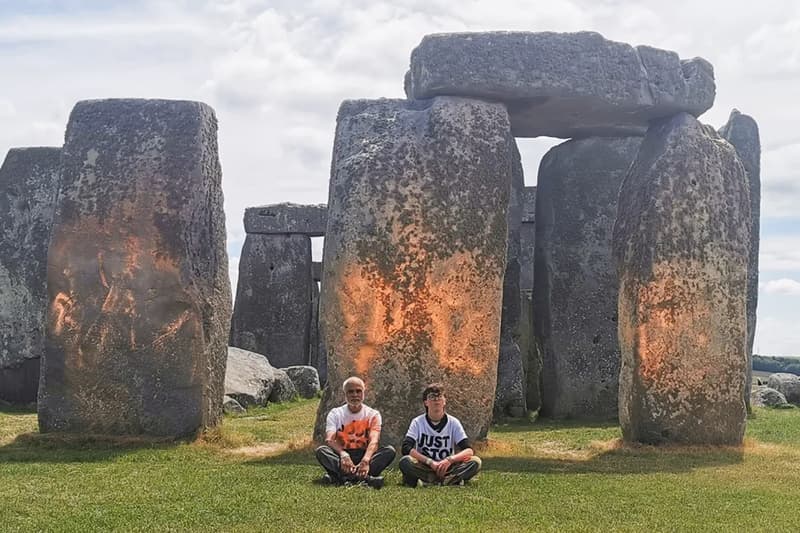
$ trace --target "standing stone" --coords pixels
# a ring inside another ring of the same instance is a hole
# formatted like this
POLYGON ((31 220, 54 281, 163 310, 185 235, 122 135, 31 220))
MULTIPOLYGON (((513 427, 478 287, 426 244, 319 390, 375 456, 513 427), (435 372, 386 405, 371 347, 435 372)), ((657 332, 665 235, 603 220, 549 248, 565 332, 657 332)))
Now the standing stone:
POLYGON ((525 187, 523 192, 522 213, 522 221, 520 229, 520 278, 521 300, 520 329, 520 347, 524 366, 527 410, 532 411, 538 411, 541 406, 540 382, 542 365, 542 358, 535 341, 533 303, 534 263, 535 237, 535 217, 536 187, 525 187))
POLYGON ((611 241, 620 184, 637 153, 641 137, 591 138, 568 141, 551 149, 542 159, 537 184, 535 277, 533 294, 536 336, 543 360, 541 415, 557 418, 613 419, 617 417, 620 355, 617 337, 617 284, 611 241))
POLYGON ((319 309, 320 289, 319 283, 321 280, 321 262, 314 262, 312 270, 313 276, 312 289, 310 342, 309 343, 310 355, 309 357, 310 365, 317 369, 320 384, 323 388, 327 379, 327 357, 319 330, 319 309))
POLYGON ((200 102, 122 99, 78 102, 70 115, 62 156, 62 177, 49 252, 47 277, 49 304, 46 346, 39 396, 39 425, 42 432, 59 431, 111 434, 142 434, 162 436, 185 436, 217 423, 221 415, 230 313, 230 292, 220 168, 217 152, 217 124, 213 109, 200 102))
POLYGON ((526 400, 525 374, 520 345, 521 296, 520 289, 521 255, 520 234, 523 207, 524 177, 521 158, 516 142, 512 142, 512 176, 508 212, 508 235, 507 262, 503 285, 503 305, 502 310, 500 348, 498 363, 498 374, 494 408, 494 417, 524 417, 527 411, 526 400))
POLYGON ((750 216, 748 186, 745 172, 733 148, 712 130, 685 113, 654 123, 643 142, 637 158, 622 185, 614 234, 614 251, 619 273, 619 334, 622 356, 619 414, 624 440, 650 443, 673 442, 696 444, 741 444, 746 416, 744 397, 746 354, 746 303, 750 216))
POLYGON ((47 307, 46 280, 47 247, 52 223, 60 159, 60 148, 20 148, 10 150, 0 170, 0 400, 17 403, 28 403, 36 401, 39 378, 40 358, 44 350, 45 311, 47 307))
POLYGON ((523 193, 522 210, 522 217, 520 231, 520 290, 532 292, 534 285, 534 259, 536 219, 535 215, 536 199, 536 194, 537 186, 524 187, 523 193))
POLYGON ((262 234, 247 234, 240 257, 236 299, 231 326, 230 345, 265 355, 274 367, 282 367, 307 364, 309 360, 309 346, 312 304, 312 258, 310 237, 298 234, 270 235, 262 234))
POLYGON ((512 32, 485 32, 445 33, 426 35, 411 54, 410 73, 405 84, 409 98, 429 98, 440 95, 465 96, 503 102, 507 105, 513 132, 516 137, 550 136, 554 137, 621 136, 643 134, 650 120, 684 111, 698 116, 711 107, 715 97, 713 66, 701 57, 682 61, 675 52, 644 46, 633 47, 628 44, 608 40, 598 33, 512 32))
POLYGON ((758 264, 760 240, 760 201, 761 197, 760 164, 761 149, 758 125, 752 117, 740 113, 734 109, 731 113, 728 121, 719 131, 720 135, 732 144, 744 166, 749 186, 751 222, 750 247, 748 262, 747 311, 747 376, 745 386, 745 400, 749 411, 750 405, 752 378, 752 355, 756 323, 756 315, 758 291, 759 268, 758 264))
POLYGON ((341 387, 345 378, 356 373, 367 381, 366 402, 383 412, 383 436, 389 442, 400 445, 410 419, 422 411, 421 393, 426 383, 440 381, 446 385, 449 411, 462 420, 469 438, 485 438, 491 420, 497 375, 503 278, 506 264, 507 212, 511 173, 511 135, 504 105, 469 99, 444 97, 423 101, 392 100, 346 101, 340 106, 334 147, 319 326, 328 352, 328 380, 317 417, 315 437, 321 439, 327 410, 344 402, 341 387))

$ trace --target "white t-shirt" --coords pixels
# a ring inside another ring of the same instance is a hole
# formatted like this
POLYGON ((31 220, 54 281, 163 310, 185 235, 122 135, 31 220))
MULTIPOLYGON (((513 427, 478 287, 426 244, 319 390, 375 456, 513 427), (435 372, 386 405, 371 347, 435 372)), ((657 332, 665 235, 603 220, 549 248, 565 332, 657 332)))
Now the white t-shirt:
POLYGON ((347 404, 334 408, 327 414, 325 434, 335 431, 337 440, 346 449, 350 450, 367 448, 370 438, 370 432, 380 432, 382 424, 382 418, 378 411, 364 404, 357 413, 352 413, 347 404))
POLYGON ((429 425, 425 413, 413 419, 405 436, 415 439, 417 451, 434 460, 438 461, 456 453, 455 449, 457 444, 467 438, 466 434, 460 421, 454 416, 447 414, 447 423, 438 431, 429 425))

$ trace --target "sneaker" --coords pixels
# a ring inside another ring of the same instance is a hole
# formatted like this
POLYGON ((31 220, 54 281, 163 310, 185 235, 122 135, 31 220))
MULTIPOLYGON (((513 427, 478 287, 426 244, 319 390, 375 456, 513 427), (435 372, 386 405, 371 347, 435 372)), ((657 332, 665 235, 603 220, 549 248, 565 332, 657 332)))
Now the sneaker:
POLYGON ((366 480, 367 485, 375 489, 381 489, 384 485, 384 478, 381 476, 368 476, 366 480))
POLYGON ((320 483, 323 485, 333 485, 337 483, 335 481, 330 474, 327 473, 322 476, 320 483))

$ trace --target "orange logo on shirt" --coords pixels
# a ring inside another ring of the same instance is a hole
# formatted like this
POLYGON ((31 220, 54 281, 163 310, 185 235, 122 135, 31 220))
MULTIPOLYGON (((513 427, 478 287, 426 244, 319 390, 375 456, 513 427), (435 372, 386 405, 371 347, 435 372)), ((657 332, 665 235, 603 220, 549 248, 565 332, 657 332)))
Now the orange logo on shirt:
POLYGON ((366 449, 369 441, 369 433, 370 419, 355 420, 341 428, 337 433, 337 437, 343 444, 345 449, 366 449))

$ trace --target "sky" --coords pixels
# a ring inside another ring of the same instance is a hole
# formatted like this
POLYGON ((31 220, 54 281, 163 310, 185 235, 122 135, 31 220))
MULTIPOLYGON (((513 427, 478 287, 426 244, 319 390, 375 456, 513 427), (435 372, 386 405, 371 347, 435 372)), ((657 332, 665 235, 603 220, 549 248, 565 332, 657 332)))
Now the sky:
MULTIPOLYGON (((717 88, 716 104, 700 120, 719 129, 734 107, 759 122, 762 146, 762 185, 759 308, 754 352, 769 355, 800 355, 800 104, 800 3, 795 1, 695 0, 549 0, 545 2, 528 0, 396 0, 392 2, 352 0, 211 0, 207 1, 101 0, 0 0, 0 158, 12 147, 62 145, 68 114, 77 100, 119 97, 191 99, 209 103, 217 112, 232 282, 236 275, 244 233, 242 219, 245 207, 285 202, 325 204, 336 115, 341 100, 352 98, 404 97, 403 80, 411 51, 426 33, 499 30, 546 31, 596 31, 613 40, 674 50, 683 58, 702 56, 714 65, 717 88)), ((520 140, 527 185, 535 185, 540 157, 560 140, 540 138, 520 140)), ((316 241, 314 254, 320 258, 321 242, 316 241)))

